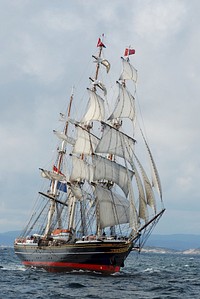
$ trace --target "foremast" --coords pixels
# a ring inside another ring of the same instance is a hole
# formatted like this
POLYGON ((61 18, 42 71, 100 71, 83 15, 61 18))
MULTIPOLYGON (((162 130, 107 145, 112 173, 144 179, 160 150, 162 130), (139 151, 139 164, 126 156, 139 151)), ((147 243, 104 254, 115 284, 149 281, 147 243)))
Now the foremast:
MULTIPOLYGON (((97 236, 101 235, 102 231, 100 227, 100 222, 99 207, 98 200, 96 203, 96 232, 97 236)), ((101 61, 102 50, 105 46, 102 41, 98 40, 97 46, 99 47, 99 53, 98 58, 99 56, 99 61, 101 61)), ((101 63, 97 62, 96 71, 95 79, 96 81, 98 80, 98 76, 99 72, 100 64, 101 63)), ((96 91, 96 87, 94 84, 94 91, 96 91)), ((97 60, 98 62, 98 59, 97 60)))
MULTIPOLYGON (((58 200, 58 184, 65 184, 66 186, 66 178, 64 174, 62 173, 62 169, 64 156, 66 153, 65 145, 66 145, 68 129, 69 120, 74 94, 72 89, 72 91, 68 107, 67 116, 67 117, 63 131, 63 132, 59 133, 55 131, 53 132, 59 137, 57 138, 61 139, 61 145, 59 149, 58 147, 58 156, 56 161, 57 161, 53 166, 53 173, 54 173, 61 177, 61 180, 65 182, 63 183, 58 180, 60 178, 53 177, 55 178, 51 180, 50 187, 49 197, 50 201, 50 206, 48 214, 47 223, 44 234, 45 237, 49 237, 48 236, 51 232, 52 219, 55 212, 57 202, 61 203, 63 203, 58 200)), ((61 217, 58 217, 58 227, 62 229, 62 224, 61 217)), ((67 205, 64 202, 63 205, 67 205)))

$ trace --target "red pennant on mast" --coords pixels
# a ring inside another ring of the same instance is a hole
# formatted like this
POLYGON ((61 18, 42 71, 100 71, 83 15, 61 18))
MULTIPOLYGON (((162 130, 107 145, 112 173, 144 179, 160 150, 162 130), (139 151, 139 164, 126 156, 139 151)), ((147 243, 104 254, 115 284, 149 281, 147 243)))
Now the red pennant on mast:
POLYGON ((64 174, 60 171, 58 169, 54 164, 53 166, 53 171, 59 174, 63 175, 64 174))
POLYGON ((126 48, 124 54, 124 56, 127 56, 135 54, 135 49, 126 48))
POLYGON ((106 48, 106 47, 103 43, 99 37, 97 44, 97 47, 102 47, 106 48))

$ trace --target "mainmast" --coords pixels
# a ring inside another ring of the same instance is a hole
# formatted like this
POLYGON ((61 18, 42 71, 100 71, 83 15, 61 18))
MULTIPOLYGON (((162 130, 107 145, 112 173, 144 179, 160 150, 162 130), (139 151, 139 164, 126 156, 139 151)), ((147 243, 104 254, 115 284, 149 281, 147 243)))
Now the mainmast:
MULTIPOLYGON (((105 46, 101 40, 100 37, 97 44, 97 47, 99 47, 99 52, 98 56, 99 60, 97 58, 97 64, 96 68, 95 81, 97 81, 100 67, 101 56, 102 54, 103 47, 105 47, 105 46)), ((100 221, 99 204, 97 201, 96 208, 96 231, 97 235, 101 235, 100 221)), ((96 86, 94 83, 94 91, 96 91, 96 86)))
MULTIPOLYGON (((99 49, 97 56, 92 56, 95 60, 96 65, 96 69, 94 78, 89 78, 92 82, 93 86, 90 90, 88 87, 88 91, 90 96, 90 101, 92 102, 94 101, 98 107, 96 110, 91 113, 87 112, 83 119, 85 131, 86 129, 89 134, 93 126, 93 120, 97 120, 101 121, 104 116, 104 102, 102 98, 96 93, 97 89, 97 87, 104 91, 106 90, 103 84, 99 81, 98 80, 99 75, 100 65, 101 64, 105 66, 107 70, 108 73, 110 66, 110 65, 108 61, 102 58, 102 51, 105 46, 101 38, 99 38, 97 44, 97 46, 99 49), (98 113, 96 112, 99 111, 98 113)), ((96 207, 96 231, 98 235, 101 234, 99 214, 99 206, 97 202, 96 207)), ((82 226, 84 226, 85 218, 84 211, 85 213, 84 205, 84 201, 82 201, 81 204, 81 212, 82 226)), ((89 138, 91 147, 92 155, 93 153, 93 147, 91 138, 89 138)), ((81 154, 81 158, 83 161, 84 157, 84 154, 81 154)), ((84 230, 83 228, 83 233, 85 233, 84 230)), ((105 35, 102 35, 102 39, 103 37, 105 35)))
MULTIPOLYGON (((93 155, 94 151, 94 147, 93 140, 94 138, 90 132, 93 126, 93 120, 101 121, 104 116, 104 101, 97 93, 97 87, 104 91, 104 87, 102 83, 98 81, 99 74, 100 64, 104 64, 104 65, 108 70, 109 64, 106 60, 102 58, 102 51, 105 46, 100 38, 98 39, 97 46, 99 49, 97 56, 91 56, 95 58, 96 68, 95 74, 93 78, 89 78, 92 83, 92 88, 88 88, 89 98, 89 107, 81 122, 82 126, 77 126, 78 137, 74 148, 72 153, 77 153, 77 144, 87 135, 88 141, 89 153, 86 154, 83 149, 83 145, 78 146, 78 150, 80 155, 80 160, 85 161, 85 155, 93 155), (79 132, 83 131, 81 134, 82 137, 79 136, 79 132)), ((83 235, 87 235, 86 220, 86 199, 83 192, 82 188, 84 181, 83 177, 76 180, 76 179, 71 183, 72 190, 74 187, 79 189, 83 196, 77 198, 75 194, 73 189, 71 196, 70 194, 68 211, 69 213, 69 221, 68 228, 74 232, 75 232, 76 226, 75 222, 76 210, 79 206, 80 210, 80 231, 83 235)), ((98 209, 96 211, 97 218, 99 220, 98 209)), ((97 232, 99 230, 100 224, 98 226, 97 232)), ((97 223, 100 221, 97 219, 97 223)))

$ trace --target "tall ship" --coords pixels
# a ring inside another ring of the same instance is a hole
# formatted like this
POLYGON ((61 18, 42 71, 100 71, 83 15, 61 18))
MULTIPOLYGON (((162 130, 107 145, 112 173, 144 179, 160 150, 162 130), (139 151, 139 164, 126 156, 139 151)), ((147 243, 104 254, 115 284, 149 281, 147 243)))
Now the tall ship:
POLYGON ((140 251, 151 232, 165 211, 163 204, 161 182, 145 132, 141 127, 137 111, 137 100, 136 93, 137 71, 130 62, 136 51, 130 47, 125 50, 124 55, 121 59, 122 69, 120 76, 116 78, 111 88, 106 83, 106 79, 110 82, 111 63, 104 56, 105 48, 104 37, 102 36, 98 39, 96 52, 91 58, 93 65, 93 74, 89 79, 86 111, 77 120, 73 112, 76 101, 80 104, 72 91, 65 113, 60 113, 60 118, 62 129, 53 131, 58 143, 55 159, 48 169, 40 168, 41 175, 43 180, 43 187, 39 191, 34 210, 26 226, 14 243, 14 250, 24 266, 41 268, 51 272, 65 272, 75 270, 81 270, 94 271, 109 274, 119 272, 129 254, 133 250, 140 251))

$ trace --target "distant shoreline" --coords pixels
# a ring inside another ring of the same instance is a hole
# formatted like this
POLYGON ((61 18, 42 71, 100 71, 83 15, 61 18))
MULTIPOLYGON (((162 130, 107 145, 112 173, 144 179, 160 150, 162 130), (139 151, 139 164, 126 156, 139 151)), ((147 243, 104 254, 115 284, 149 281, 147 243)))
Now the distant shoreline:
MULTIPOLYGON (((185 254, 199 254, 200 246, 200 235, 186 234, 176 234, 166 235, 152 234, 147 241, 143 250, 141 251, 145 252, 147 249, 149 253, 154 251, 162 253, 162 251, 167 251, 168 253, 177 252, 181 252, 185 254)), ((9 247, 13 247, 14 241, 20 234, 22 232, 18 231, 9 231, 11 232, 0 233, 0 246, 9 247)))

